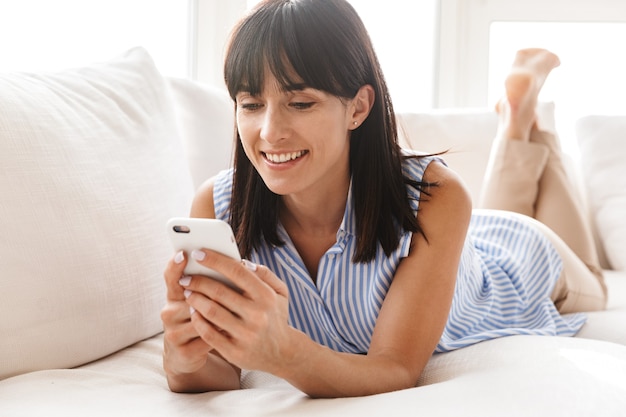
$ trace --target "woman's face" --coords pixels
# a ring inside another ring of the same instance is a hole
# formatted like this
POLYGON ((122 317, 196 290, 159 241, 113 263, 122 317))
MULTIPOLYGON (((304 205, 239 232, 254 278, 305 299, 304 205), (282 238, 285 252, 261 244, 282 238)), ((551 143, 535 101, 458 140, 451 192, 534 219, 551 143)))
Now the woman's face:
POLYGON ((322 193, 340 184, 345 186, 349 181, 349 146, 350 130, 354 124, 351 100, 343 100, 322 91, 304 87, 283 91, 273 76, 268 76, 265 81, 264 88, 258 96, 253 96, 246 92, 241 92, 236 96, 237 110, 236 114, 238 130, 246 155, 257 170, 270 190, 279 195, 294 195, 311 196, 315 193, 322 193))

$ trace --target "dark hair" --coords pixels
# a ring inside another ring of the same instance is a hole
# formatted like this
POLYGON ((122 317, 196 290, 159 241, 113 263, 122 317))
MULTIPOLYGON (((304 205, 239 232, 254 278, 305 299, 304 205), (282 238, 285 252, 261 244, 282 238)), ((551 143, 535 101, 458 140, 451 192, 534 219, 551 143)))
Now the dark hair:
MULTIPOLYGON (((399 244, 399 228, 424 234, 409 204, 406 189, 407 183, 423 192, 428 184, 403 177, 402 169, 403 155, 398 144, 396 120, 388 90, 368 33, 354 8, 346 0, 267 0, 262 2, 235 27, 226 55, 224 71, 226 84, 233 101, 239 92, 245 91, 254 95, 262 92, 266 67, 284 88, 303 83, 308 87, 324 91, 339 98, 353 98, 362 86, 370 84, 375 92, 375 100, 369 115, 360 126, 351 133, 350 163, 357 243, 353 261, 362 262, 372 260, 379 242, 388 256, 399 244)), ((277 233, 280 198, 266 187, 262 179, 245 154, 238 133, 234 164, 234 174, 230 218, 242 255, 247 257, 263 240, 273 245, 284 245, 277 233)))

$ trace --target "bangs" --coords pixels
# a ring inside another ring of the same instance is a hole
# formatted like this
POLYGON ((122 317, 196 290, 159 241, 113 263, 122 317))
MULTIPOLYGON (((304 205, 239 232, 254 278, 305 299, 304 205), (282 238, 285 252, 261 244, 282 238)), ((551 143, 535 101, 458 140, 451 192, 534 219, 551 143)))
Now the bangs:
POLYGON ((230 96, 234 99, 238 93, 244 91, 254 95, 261 94, 268 70, 276 80, 281 89, 288 91, 307 87, 323 91, 339 97, 350 98, 354 96, 360 87, 366 82, 354 68, 347 68, 347 63, 354 62, 350 52, 340 46, 346 43, 337 38, 337 32, 341 35, 344 31, 340 24, 329 16, 323 16, 323 8, 305 1, 300 2, 280 1, 278 2, 264 2, 254 14, 254 19, 244 19, 235 32, 230 44, 225 63, 224 76, 230 96))

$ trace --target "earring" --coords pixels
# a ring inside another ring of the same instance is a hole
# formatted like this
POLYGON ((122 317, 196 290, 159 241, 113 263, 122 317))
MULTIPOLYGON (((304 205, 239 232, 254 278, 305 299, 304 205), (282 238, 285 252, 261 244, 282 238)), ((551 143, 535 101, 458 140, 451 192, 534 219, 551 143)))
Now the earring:
POLYGON ((354 121, 353 123, 355 126, 358 125, 358 121, 354 121))

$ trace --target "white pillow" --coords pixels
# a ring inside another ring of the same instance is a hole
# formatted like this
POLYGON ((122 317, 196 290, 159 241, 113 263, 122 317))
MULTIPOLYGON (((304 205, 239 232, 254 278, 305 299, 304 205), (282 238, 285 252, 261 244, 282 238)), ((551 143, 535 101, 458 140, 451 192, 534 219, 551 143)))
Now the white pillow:
MULTIPOLYGON (((474 204, 478 203, 486 169, 489 159, 493 141, 497 134, 498 124, 498 116, 493 108, 447 108, 418 113, 404 112, 398 114, 398 125, 401 146, 429 153, 435 153, 447 151, 442 157, 450 167, 461 176, 470 191, 474 204)), ((542 130, 555 132, 554 114, 554 102, 539 102, 537 111, 539 124, 542 130)))
POLYGON ((481 187, 490 152, 491 146, 497 130, 498 117, 495 111, 487 109, 455 109, 436 110, 422 113, 399 113, 398 122, 401 145, 412 149, 429 153, 436 153, 447 151, 442 157, 450 167, 461 176, 468 187, 475 205, 479 200, 481 187))
POLYGON ((581 167, 592 213, 611 268, 618 270, 626 270, 626 116, 588 116, 577 120, 576 131, 581 153, 581 167))
POLYGON ((193 188, 180 143, 169 91, 166 83, 145 50, 137 48, 110 62, 54 73, 12 73, 0 74, 0 251, 0 379, 33 370, 72 367, 100 358, 162 331, 159 313, 165 298, 162 271, 172 252, 164 230, 168 217, 188 214, 193 188))
POLYGON ((235 118, 234 105, 226 90, 186 79, 170 78, 169 83, 176 104, 175 107, 190 171, 196 188, 220 171, 232 166, 235 132, 235 118))

